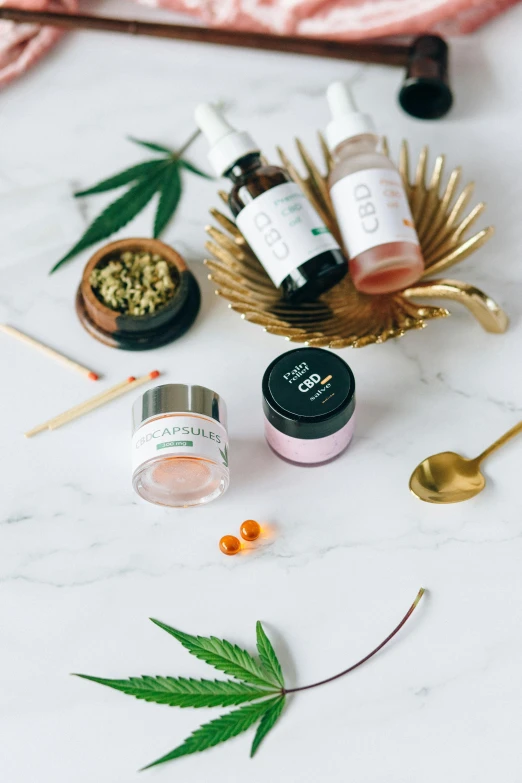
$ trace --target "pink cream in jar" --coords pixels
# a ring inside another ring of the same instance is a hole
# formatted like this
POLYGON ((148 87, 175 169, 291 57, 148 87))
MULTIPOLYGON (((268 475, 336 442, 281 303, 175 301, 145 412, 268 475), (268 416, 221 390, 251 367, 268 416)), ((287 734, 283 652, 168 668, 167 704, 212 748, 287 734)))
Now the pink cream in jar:
POLYGON ((329 461, 340 455, 348 446, 353 436, 355 420, 355 380, 349 365, 332 352, 316 348, 300 348, 281 355, 268 366, 263 379, 263 407, 265 418, 265 435, 268 443, 277 455, 288 461, 301 465, 318 465, 329 461))

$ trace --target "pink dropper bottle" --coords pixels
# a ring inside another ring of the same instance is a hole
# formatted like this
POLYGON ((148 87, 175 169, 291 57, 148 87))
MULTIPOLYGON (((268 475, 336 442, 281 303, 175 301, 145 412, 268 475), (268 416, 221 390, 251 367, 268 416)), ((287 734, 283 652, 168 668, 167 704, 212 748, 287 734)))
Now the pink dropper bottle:
POLYGON ((350 274, 356 289, 369 294, 384 294, 403 289, 418 280, 424 270, 424 263, 408 202, 400 174, 388 157, 378 150, 379 141, 371 117, 359 112, 346 85, 341 82, 333 82, 327 90, 327 99, 333 117, 326 130, 326 138, 334 163, 329 179, 330 193, 345 248, 349 257, 350 274))

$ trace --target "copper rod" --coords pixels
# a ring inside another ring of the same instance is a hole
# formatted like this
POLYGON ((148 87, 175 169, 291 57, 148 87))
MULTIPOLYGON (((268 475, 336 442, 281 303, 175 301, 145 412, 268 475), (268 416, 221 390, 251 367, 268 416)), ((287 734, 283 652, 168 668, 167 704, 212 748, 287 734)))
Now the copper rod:
POLYGON ((399 66, 407 64, 408 60, 409 46, 404 44, 396 44, 373 41, 365 43, 357 43, 297 36, 277 35, 226 29, 139 21, 122 18, 112 18, 99 16, 24 10, 0 6, 0 20, 43 25, 71 29, 86 29, 148 36, 237 47, 286 52, 371 63, 399 66))

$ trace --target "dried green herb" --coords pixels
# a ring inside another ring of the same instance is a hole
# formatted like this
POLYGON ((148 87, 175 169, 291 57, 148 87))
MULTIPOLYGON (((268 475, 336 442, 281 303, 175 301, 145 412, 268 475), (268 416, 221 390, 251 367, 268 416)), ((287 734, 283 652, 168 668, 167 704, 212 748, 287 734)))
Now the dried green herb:
POLYGON ((127 191, 108 206, 90 225, 80 239, 51 269, 51 274, 73 257, 97 242, 106 239, 126 225, 159 193, 154 223, 153 237, 159 237, 173 216, 181 199, 183 183, 181 172, 186 171, 201 177, 210 178, 207 174, 182 157, 199 134, 197 130, 178 151, 158 144, 129 137, 129 140, 162 156, 135 165, 98 183, 91 187, 76 193, 76 197, 90 196, 116 189, 129 185, 127 191))
POLYGON ((407 613, 385 640, 361 660, 338 674, 310 685, 291 688, 286 688, 281 666, 274 649, 259 621, 256 626, 258 659, 237 646, 215 637, 192 636, 177 630, 157 620, 151 620, 176 639, 194 656, 233 678, 228 680, 200 680, 185 678, 151 676, 133 677, 121 680, 107 679, 80 674, 76 676, 107 686, 146 701, 185 708, 244 705, 203 725, 192 733, 183 743, 170 752, 148 765, 146 769, 180 757, 205 750, 244 732, 259 721, 251 748, 251 758, 255 755, 262 741, 280 717, 288 694, 311 689, 333 681, 355 670, 381 650, 400 630, 414 611, 425 591, 421 588, 407 613))
POLYGON ((172 297, 176 288, 176 284, 172 277, 170 267, 167 261, 156 254, 151 255, 145 252, 136 253, 125 251, 102 266, 95 267, 91 274, 90 283, 98 298, 107 306, 121 313, 137 316, 154 313, 172 297))

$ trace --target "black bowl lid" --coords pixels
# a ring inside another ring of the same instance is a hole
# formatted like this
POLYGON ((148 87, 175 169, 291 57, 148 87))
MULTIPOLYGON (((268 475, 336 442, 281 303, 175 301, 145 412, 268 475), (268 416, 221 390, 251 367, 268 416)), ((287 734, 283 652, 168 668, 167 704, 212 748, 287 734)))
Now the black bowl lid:
POLYGON ((263 409, 268 420, 275 428, 288 436, 303 439, 314 439, 326 437, 338 431, 350 420, 355 408, 355 381, 352 371, 345 361, 332 352, 317 348, 299 348, 281 355, 270 364, 263 377, 263 409))
POLYGON ((111 332, 104 330, 93 321, 88 313, 80 286, 76 298, 76 311, 81 322, 88 333, 107 346, 127 350, 144 350, 153 349, 171 343, 185 334, 194 322, 200 309, 201 297, 199 285, 196 279, 188 269, 181 273, 183 297, 174 297, 169 301, 176 300, 172 305, 168 303, 155 314, 139 316, 124 316, 123 323, 120 314, 115 317, 115 330, 111 332), (134 328, 129 330, 130 321, 134 328), (168 321, 163 317, 168 314, 168 321))

